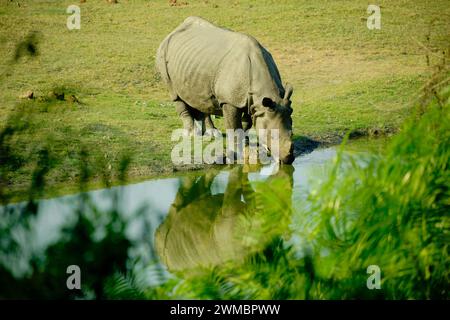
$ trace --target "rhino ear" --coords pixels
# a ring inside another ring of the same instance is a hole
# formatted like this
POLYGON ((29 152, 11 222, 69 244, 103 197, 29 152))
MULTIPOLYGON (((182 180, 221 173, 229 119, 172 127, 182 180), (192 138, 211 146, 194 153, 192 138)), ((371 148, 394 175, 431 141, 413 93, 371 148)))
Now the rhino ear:
POLYGON ((292 109, 291 104, 293 103, 289 100, 284 100, 285 106, 290 109, 292 109))
POLYGON ((267 107, 271 109, 274 109, 276 106, 273 100, 267 97, 264 97, 262 101, 262 105, 265 107, 267 107))
POLYGON ((286 83, 285 88, 285 94, 283 99, 285 100, 289 100, 293 92, 293 86, 288 83, 286 83))

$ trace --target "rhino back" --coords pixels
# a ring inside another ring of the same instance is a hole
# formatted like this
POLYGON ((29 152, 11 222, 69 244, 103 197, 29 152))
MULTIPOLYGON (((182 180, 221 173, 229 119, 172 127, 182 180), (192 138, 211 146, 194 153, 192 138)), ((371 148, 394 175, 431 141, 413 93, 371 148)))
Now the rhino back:
POLYGON ((195 17, 189 17, 164 40, 158 50, 157 59, 157 67, 163 78, 168 85, 173 100, 180 98, 193 107, 207 113, 214 113, 213 104, 229 103, 238 107, 244 107, 247 95, 250 90, 275 99, 283 91, 278 70, 270 54, 253 38, 247 35, 217 27, 203 19, 195 17))

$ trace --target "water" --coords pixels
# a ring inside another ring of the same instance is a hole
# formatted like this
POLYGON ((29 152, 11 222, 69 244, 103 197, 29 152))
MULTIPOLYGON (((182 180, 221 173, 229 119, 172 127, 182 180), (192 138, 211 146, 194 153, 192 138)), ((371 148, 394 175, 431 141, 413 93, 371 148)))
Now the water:
MULTIPOLYGON (((219 266, 228 261, 242 262, 247 257, 265 248, 276 235, 289 233, 292 213, 304 204, 311 185, 323 179, 337 151, 336 147, 317 149, 308 154, 298 157, 292 166, 282 166, 275 175, 267 175, 271 168, 264 168, 253 171, 244 166, 227 167, 222 170, 213 169, 205 172, 190 173, 179 177, 154 180, 94 191, 81 195, 71 195, 38 201, 35 214, 23 215, 27 209, 28 203, 12 204, 2 208, 1 230, 9 230, 0 237, 2 252, 0 256, 0 279, 12 286, 4 297, 27 297, 33 295, 46 298, 55 298, 80 296, 85 298, 103 296, 105 284, 118 272, 138 278, 141 287, 156 286, 166 280, 173 273, 191 273, 200 268, 219 266), (81 267, 86 284, 83 294, 70 292, 65 287, 66 267, 73 264, 81 267), (57 291, 53 287, 53 282, 60 282, 57 291), (39 289, 32 286, 44 286, 39 289)), ((368 154, 378 153, 384 143, 360 142, 349 144, 347 152, 368 154)), ((292 238, 291 242, 301 244, 301 239, 292 238)))

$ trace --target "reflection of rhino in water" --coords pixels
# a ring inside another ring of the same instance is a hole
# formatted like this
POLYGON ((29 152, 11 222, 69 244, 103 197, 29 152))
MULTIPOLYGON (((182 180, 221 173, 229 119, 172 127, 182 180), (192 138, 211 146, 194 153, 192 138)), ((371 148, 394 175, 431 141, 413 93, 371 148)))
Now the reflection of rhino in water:
POLYGON ((172 271, 191 269, 200 266, 214 266, 229 260, 241 260, 250 254, 263 249, 273 237, 278 236, 288 227, 291 209, 292 187, 292 179, 293 167, 282 167, 278 173, 264 181, 255 184, 255 188, 250 184, 247 174, 242 172, 242 167, 236 167, 231 170, 225 192, 221 194, 212 194, 211 185, 218 172, 208 173, 204 176, 185 178, 170 209, 166 219, 157 230, 155 242, 157 251, 163 263, 172 271))

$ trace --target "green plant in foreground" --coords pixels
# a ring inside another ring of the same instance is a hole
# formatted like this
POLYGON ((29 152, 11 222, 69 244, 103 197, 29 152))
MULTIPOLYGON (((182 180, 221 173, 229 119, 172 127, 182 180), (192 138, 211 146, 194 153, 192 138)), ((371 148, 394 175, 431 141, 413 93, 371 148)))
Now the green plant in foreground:
POLYGON ((338 162, 328 181, 309 196, 312 207, 301 214, 305 215, 319 213, 311 234, 315 246, 323 251, 325 247, 330 253, 327 257, 316 256, 315 263, 319 266, 323 260, 328 261, 319 271, 324 277, 335 279, 341 292, 332 292, 331 298, 350 297, 356 298, 367 291, 364 279, 368 276, 365 271, 369 265, 378 265, 382 272, 382 289, 379 294, 386 298, 448 298, 448 269, 449 196, 450 127, 449 100, 450 86, 441 93, 443 104, 436 99, 431 101, 422 117, 418 120, 414 118, 407 123, 401 133, 393 140, 384 157, 371 159, 363 167, 355 161, 345 168, 338 162))
MULTIPOLYGON (((383 157, 372 157, 362 160, 340 152, 326 180, 311 191, 301 210, 295 213, 291 230, 281 235, 262 251, 249 257, 241 264, 230 262, 222 266, 203 270, 192 275, 181 274, 182 279, 173 290, 174 297, 234 299, 370 299, 374 298, 395 299, 448 299, 449 269, 448 249, 449 231, 449 205, 450 121, 449 105, 450 87, 446 87, 437 98, 432 100, 420 118, 413 118, 406 123, 401 133, 394 138, 383 157), (381 290, 369 290, 367 286, 367 267, 375 264, 381 269, 381 290), (293 235, 303 239, 301 246, 293 244, 288 239, 293 235)), ((280 200, 269 194, 264 201, 275 203, 280 200)))

